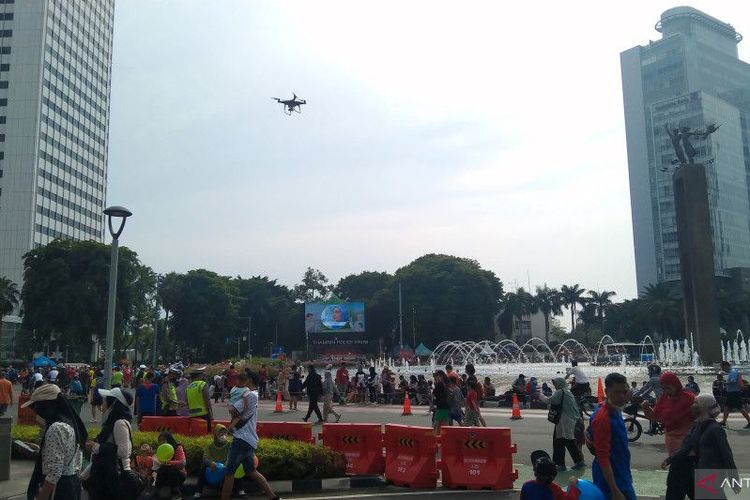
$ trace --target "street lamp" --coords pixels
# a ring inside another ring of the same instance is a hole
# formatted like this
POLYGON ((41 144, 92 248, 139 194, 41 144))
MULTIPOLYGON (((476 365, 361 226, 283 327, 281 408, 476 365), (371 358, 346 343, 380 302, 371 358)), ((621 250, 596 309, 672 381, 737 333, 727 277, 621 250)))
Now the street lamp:
POLYGON ((104 383, 104 388, 110 388, 111 384, 113 357, 114 325, 115 317, 117 275, 118 259, 118 239, 124 228, 126 219, 133 214, 126 208, 118 206, 112 206, 105 209, 103 213, 107 216, 109 231, 112 237, 108 302, 108 309, 106 339, 105 364, 104 371, 105 378, 104 383), (120 223, 119 228, 115 231, 113 224, 113 218, 120 218, 120 223))

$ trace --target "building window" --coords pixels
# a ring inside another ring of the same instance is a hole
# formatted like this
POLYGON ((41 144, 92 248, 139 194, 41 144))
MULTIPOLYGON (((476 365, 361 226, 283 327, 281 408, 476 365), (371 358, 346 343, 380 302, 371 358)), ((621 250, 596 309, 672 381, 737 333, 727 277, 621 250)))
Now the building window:
POLYGON ((0 47, 0 54, 5 55, 11 54, 11 47, 9 46, 2 46, 4 47, 0 47))
POLYGON ((5 142, 5 134, 0 134, 0 142, 5 142))
POLYGON ((7 106, 8 101, 7 98, 0 98, 0 106, 7 106))
POLYGON ((0 30, 0 38, 7 38, 12 37, 12 30, 0 30))
POLYGON ((6 116, 0 116, 0 124, 6 124, 7 118, 6 116))
POLYGON ((0 72, 5 72, 9 71, 9 69, 10 65, 6 63, 4 64, 0 64, 0 72))
POLYGON ((14 16, 15 15, 11 12, 9 13, 0 13, 0 20, 13 20, 14 16))
POLYGON ((9 82, 7 81, 0 81, 0 89, 7 89, 9 86, 9 82))
POLYGON ((4 170, 0 169, 0 178, 4 177, 3 176, 3 171, 4 170))
POLYGON ((0 4, 14 4, 15 2, 15 0, 0 0, 0 4))

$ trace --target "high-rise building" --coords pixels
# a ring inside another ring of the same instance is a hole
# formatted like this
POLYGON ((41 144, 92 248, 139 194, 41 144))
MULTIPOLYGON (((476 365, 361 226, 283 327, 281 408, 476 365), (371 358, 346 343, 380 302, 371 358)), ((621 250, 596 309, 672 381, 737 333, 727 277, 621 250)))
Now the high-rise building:
POLYGON ((680 280, 680 267, 672 176, 676 156, 666 128, 687 127, 696 130, 712 123, 719 125, 719 130, 705 140, 696 140, 697 155, 694 162, 706 164, 710 215, 716 276, 729 276, 729 269, 750 267, 750 84, 750 66, 738 58, 738 44, 743 38, 732 26, 691 7, 677 7, 664 12, 655 27, 662 39, 624 51, 621 55, 621 62, 637 283, 640 292, 649 284, 680 280))
MULTIPOLYGON (((114 11, 114 0, 0 0, 0 277, 5 276, 22 287, 23 254, 56 238, 103 241, 103 211, 106 195, 108 143, 114 11)), ((0 358, 8 356, 19 320, 17 311, 3 322, 0 338, 0 358)))

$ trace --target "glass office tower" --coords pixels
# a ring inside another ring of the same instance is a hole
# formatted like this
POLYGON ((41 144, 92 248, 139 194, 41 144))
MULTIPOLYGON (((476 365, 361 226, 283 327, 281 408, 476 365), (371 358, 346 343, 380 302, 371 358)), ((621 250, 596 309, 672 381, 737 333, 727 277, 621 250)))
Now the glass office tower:
POLYGON ((719 130, 704 141, 694 141, 698 153, 694 162, 706 164, 710 213, 716 275, 727 276, 731 268, 750 268, 750 65, 738 59, 737 45, 743 38, 732 26, 690 7, 677 7, 664 12, 655 27, 662 39, 622 52, 621 63, 637 282, 639 292, 650 284, 680 280, 680 267, 672 179, 675 155, 666 127, 690 127, 695 130, 711 123, 719 125, 719 130))
MULTIPOLYGON (((108 142, 114 11, 114 0, 0 0, 0 275, 10 279, 21 287, 23 268, 22 256, 31 249, 57 238, 103 241, 103 211, 106 195, 108 142)), ((8 358, 19 319, 15 312, 4 320, 0 344, 0 358, 8 358)))

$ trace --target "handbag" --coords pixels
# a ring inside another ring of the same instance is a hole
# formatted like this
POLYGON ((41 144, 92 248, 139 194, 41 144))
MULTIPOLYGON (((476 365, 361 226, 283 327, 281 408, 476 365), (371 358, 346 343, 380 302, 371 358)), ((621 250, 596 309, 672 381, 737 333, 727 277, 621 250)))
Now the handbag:
POLYGON ((562 412, 562 405, 563 407, 562 401, 558 404, 553 404, 550 406, 547 418, 548 421, 554 424, 558 424, 560 420, 562 412))
MULTIPOLYGON (((119 471, 119 475, 118 484, 121 498, 134 500, 138 498, 145 488, 145 481, 139 474, 131 470, 126 470, 123 468, 122 461, 118 459, 119 471)), ((132 438, 132 428, 129 422, 126 422, 128 427, 131 446, 132 450, 133 439, 132 438)))

